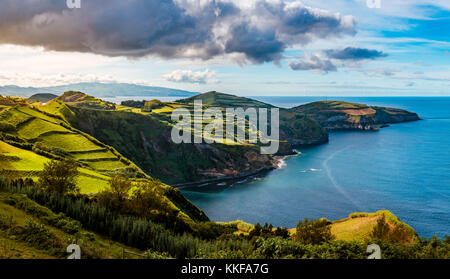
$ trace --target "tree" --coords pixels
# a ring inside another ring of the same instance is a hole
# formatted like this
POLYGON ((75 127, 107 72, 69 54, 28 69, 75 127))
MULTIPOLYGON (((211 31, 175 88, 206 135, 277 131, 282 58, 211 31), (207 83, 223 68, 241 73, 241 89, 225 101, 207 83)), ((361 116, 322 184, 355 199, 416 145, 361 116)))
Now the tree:
POLYGON ((128 178, 122 175, 113 176, 109 182, 109 187, 97 195, 99 203, 107 208, 120 211, 120 212, 124 210, 125 204, 128 200, 130 191, 133 186, 132 181, 128 178))
POLYGON ((154 210, 161 214, 162 213, 167 213, 172 211, 166 202, 166 198, 164 195, 164 191, 160 181, 153 180, 139 183, 133 193, 131 201, 132 210, 140 216, 147 218, 151 218, 153 215, 152 210, 154 210))
POLYGON ((389 226, 386 221, 386 219, 384 215, 382 215, 381 218, 378 218, 377 223, 377 225, 373 228, 372 235, 371 233, 372 238, 382 240, 389 240, 389 235, 391 230, 389 226))
POLYGON ((294 237, 295 240, 300 242, 304 244, 309 244, 318 245, 323 243, 335 239, 331 232, 330 222, 326 219, 312 220, 305 219, 304 221, 300 221, 297 226, 297 231, 294 237))
POLYGON ((53 160, 44 164, 44 169, 40 175, 38 185, 46 191, 56 193, 62 195, 70 194, 79 193, 79 189, 76 183, 76 178, 79 174, 78 170, 78 166, 76 162, 72 160, 67 160, 61 161, 53 160))
POLYGON ((133 185, 131 181, 131 180, 126 177, 121 175, 117 175, 112 178, 109 183, 109 190, 116 198, 119 202, 123 202, 125 200, 129 197, 129 193, 133 185))

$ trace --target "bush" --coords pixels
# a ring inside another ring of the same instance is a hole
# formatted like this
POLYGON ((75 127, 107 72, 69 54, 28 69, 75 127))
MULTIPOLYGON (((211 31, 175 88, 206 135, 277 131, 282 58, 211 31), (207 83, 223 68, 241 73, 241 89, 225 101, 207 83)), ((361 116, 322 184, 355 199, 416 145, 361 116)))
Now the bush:
POLYGON ((52 160, 44 165, 44 169, 40 175, 38 185, 46 191, 55 193, 63 195, 74 193, 78 193, 79 189, 76 183, 76 178, 78 175, 78 166, 76 162, 71 160, 67 160, 61 161, 52 160))
POLYGON ((414 236, 411 233, 406 227, 399 223, 393 224, 393 228, 386 222, 386 218, 383 214, 377 221, 377 225, 373 229, 371 235, 372 238, 385 241, 392 243, 402 243, 406 244, 412 242, 414 236))
POLYGON ((330 223, 327 219, 311 220, 305 219, 304 221, 300 221, 297 226, 297 231, 294 237, 295 240, 301 243, 306 244, 311 244, 316 245, 335 239, 331 233, 331 228, 330 223))
POLYGON ((9 123, 2 121, 0 121, 0 131, 5 132, 11 132, 16 130, 16 127, 13 125, 9 123))
POLYGON ((48 250, 61 245, 57 245, 59 240, 56 235, 50 232, 44 225, 36 223, 33 221, 29 220, 21 232, 19 238, 35 247, 40 249, 44 249, 48 250))

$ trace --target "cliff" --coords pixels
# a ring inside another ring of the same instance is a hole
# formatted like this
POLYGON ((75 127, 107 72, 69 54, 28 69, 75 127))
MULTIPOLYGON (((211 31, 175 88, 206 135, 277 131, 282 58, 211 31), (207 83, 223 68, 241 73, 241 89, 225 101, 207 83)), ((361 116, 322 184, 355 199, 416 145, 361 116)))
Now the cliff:
POLYGON ((338 101, 328 101, 324 102, 317 102, 304 105, 291 109, 291 111, 305 114, 319 123, 324 128, 328 131, 347 130, 377 130, 386 126, 387 124, 414 121, 420 120, 419 116, 415 113, 399 109, 370 106, 338 101))
MULTIPOLYGON (((288 155, 292 154, 292 148, 304 146, 317 145, 327 143, 329 138, 327 132, 314 120, 303 113, 285 109, 279 107, 280 117, 280 140, 288 143, 281 147, 278 155, 288 155)), ((275 106, 258 101, 253 99, 212 91, 179 101, 177 102, 184 105, 192 104, 196 100, 202 100, 203 104, 204 105, 212 107, 229 108, 241 108, 245 109, 250 108, 268 108, 266 109, 276 108, 275 106)))

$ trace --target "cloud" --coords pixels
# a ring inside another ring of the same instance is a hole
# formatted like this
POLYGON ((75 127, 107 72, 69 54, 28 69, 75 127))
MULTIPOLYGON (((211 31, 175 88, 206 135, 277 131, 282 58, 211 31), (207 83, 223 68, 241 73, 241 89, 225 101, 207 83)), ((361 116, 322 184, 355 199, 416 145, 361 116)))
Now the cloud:
MULTIPOLYGON (((292 70, 306 70, 319 71, 325 73, 338 71, 338 67, 353 67, 360 62, 364 62, 366 60, 374 60, 388 55, 380 51, 362 48, 347 47, 347 48, 340 50, 325 50, 312 55, 306 56, 295 62, 290 63, 289 66, 292 70)), ((387 76, 393 75, 393 72, 386 70, 381 73, 387 76)))
POLYGON ((152 86, 152 84, 143 80, 134 80, 117 78, 111 75, 80 74, 44 74, 36 72, 22 72, 0 71, 0 86, 15 85, 25 87, 44 87, 65 85, 69 84, 98 82, 101 83, 127 83, 152 86))
POLYGON ((351 16, 344 16, 324 10, 312 8, 304 5, 299 1, 294 2, 266 0, 233 1, 217 0, 134 0, 130 1, 116 0, 83 0, 81 9, 68 9, 64 0, 2 0, 0 14, 0 44, 11 44, 29 46, 42 46, 47 50, 84 52, 110 56, 125 56, 131 58, 151 56, 169 59, 186 58, 208 60, 219 56, 230 55, 241 57, 240 63, 253 63, 276 62, 280 60, 285 49, 295 45, 304 45, 319 38, 337 37, 355 34, 355 19, 351 16))
POLYGON ((321 58, 319 55, 314 55, 306 57, 304 60, 302 60, 295 62, 290 63, 289 66, 292 70, 299 71, 309 70, 318 71, 326 73, 331 72, 335 72, 337 71, 337 67, 330 60, 321 58))
POLYGON ((373 60, 379 58, 387 57, 387 54, 386 54, 381 51, 369 49, 361 48, 348 47, 342 50, 326 50, 325 53, 329 58, 340 60, 351 60, 355 61, 362 60, 373 60))
POLYGON ((178 70, 174 71, 171 73, 163 76, 163 80, 164 79, 168 81, 180 83, 185 83, 208 84, 212 84, 210 83, 216 84, 220 82, 216 79, 217 74, 216 71, 212 71, 208 69, 204 70, 203 72, 199 71, 195 72, 191 70, 178 70))

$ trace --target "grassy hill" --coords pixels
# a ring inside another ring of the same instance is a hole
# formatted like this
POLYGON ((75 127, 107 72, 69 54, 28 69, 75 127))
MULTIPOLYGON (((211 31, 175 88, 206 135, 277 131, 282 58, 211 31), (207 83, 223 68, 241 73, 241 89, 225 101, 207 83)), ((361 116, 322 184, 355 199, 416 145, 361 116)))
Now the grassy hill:
POLYGON ((122 258, 122 249, 136 253, 143 254, 143 252, 114 241, 95 233, 83 229, 80 223, 61 214, 57 214, 45 207, 41 206, 23 195, 0 192, 0 259, 63 259, 67 258, 66 247, 71 244, 76 243, 82 247, 81 255, 83 259, 118 259, 122 258))
POLYGON ((389 227, 392 229, 398 226, 405 228, 406 232, 405 236, 402 242, 406 244, 413 244, 417 239, 417 235, 413 228, 399 220, 392 212, 385 210, 372 213, 353 213, 349 215, 349 218, 333 222, 331 232, 335 235, 337 240, 343 240, 347 241, 356 240, 367 240, 371 238, 371 234, 376 225, 378 220, 384 216, 389 227))
MULTIPOLYGON (((328 140, 328 134, 318 123, 303 113, 280 108, 280 139, 290 144, 281 150, 285 151, 294 147, 326 143, 328 140)), ((248 98, 240 97, 228 94, 220 93, 214 91, 202 94, 186 99, 178 101, 176 102, 178 103, 186 105, 192 104, 195 100, 202 100, 203 104, 210 107, 229 108, 235 108, 240 107, 246 109, 250 107, 257 108, 275 108, 274 106, 255 100, 248 98)))
POLYGON ((323 101, 321 102, 316 102, 292 108, 291 111, 305 114, 316 121, 328 131, 339 130, 375 130, 381 128, 387 124, 420 120, 417 114, 404 110, 391 108, 377 107, 339 101, 323 101))
MULTIPOLYGON (((373 213, 351 213, 348 218, 331 222, 331 232, 337 241, 368 241, 373 239, 372 232, 377 225, 377 221, 384 216, 386 220, 387 225, 392 229, 398 226, 405 229, 405 233, 398 237, 401 237, 400 242, 407 245, 415 243, 418 239, 417 233, 408 225, 402 222, 391 212, 387 210, 384 210, 373 213)), ((296 232, 296 228, 288 230, 293 234, 296 232)))
MULTIPOLYGON (((0 123, 8 123, 0 128, 0 174, 13 178, 22 177, 37 178, 41 172, 45 163, 52 159, 72 159, 78 162, 80 175, 76 180, 83 194, 95 194, 106 188, 112 175, 123 174, 136 180, 143 179, 151 179, 148 175, 114 148, 103 143, 93 137, 74 128, 60 115, 50 113, 28 105, 15 105, 0 112, 0 123)), ((189 216, 196 220, 207 220, 207 216, 174 189, 162 183, 166 198, 174 207, 181 209, 180 218, 189 221, 189 216)), ((49 109, 55 109, 54 104, 58 104, 59 112, 69 108, 64 104, 54 101, 49 104, 49 109)))
POLYGON ((46 103, 58 97, 57 95, 49 93, 38 93, 28 98, 27 100, 30 104, 35 103, 46 103))
POLYGON ((81 132, 73 128, 61 119, 42 112, 35 108, 27 106, 16 106, 4 111, 0 112, 0 121, 13 125, 13 129, 9 131, 3 131, 5 140, 17 145, 33 149, 44 154, 51 154, 55 157, 69 157, 78 161, 83 165, 92 169, 97 172, 106 174, 116 172, 131 172, 141 177, 145 177, 145 174, 133 164, 127 160, 116 151, 88 135, 81 132))
MULTIPOLYGON (((109 145, 113 146, 121 153, 134 162, 148 174, 170 184, 198 181, 230 175, 273 168, 273 159, 269 156, 259 154, 259 147, 243 144, 238 145, 216 144, 211 145, 205 144, 183 144, 179 145, 172 142, 171 137, 172 124, 159 112, 146 113, 123 110, 112 111, 87 109, 68 105, 68 109, 74 115, 67 117, 72 125, 102 141, 109 145)), ((168 107, 161 110, 170 111, 168 107)))
POLYGON ((263 108, 270 108, 275 106, 255 100, 247 98, 240 97, 228 94, 216 92, 217 91, 213 91, 201 94, 188 98, 177 101, 179 103, 186 104, 190 104, 197 100, 202 100, 203 104, 204 105, 220 107, 239 107, 246 108, 250 107, 263 108))

